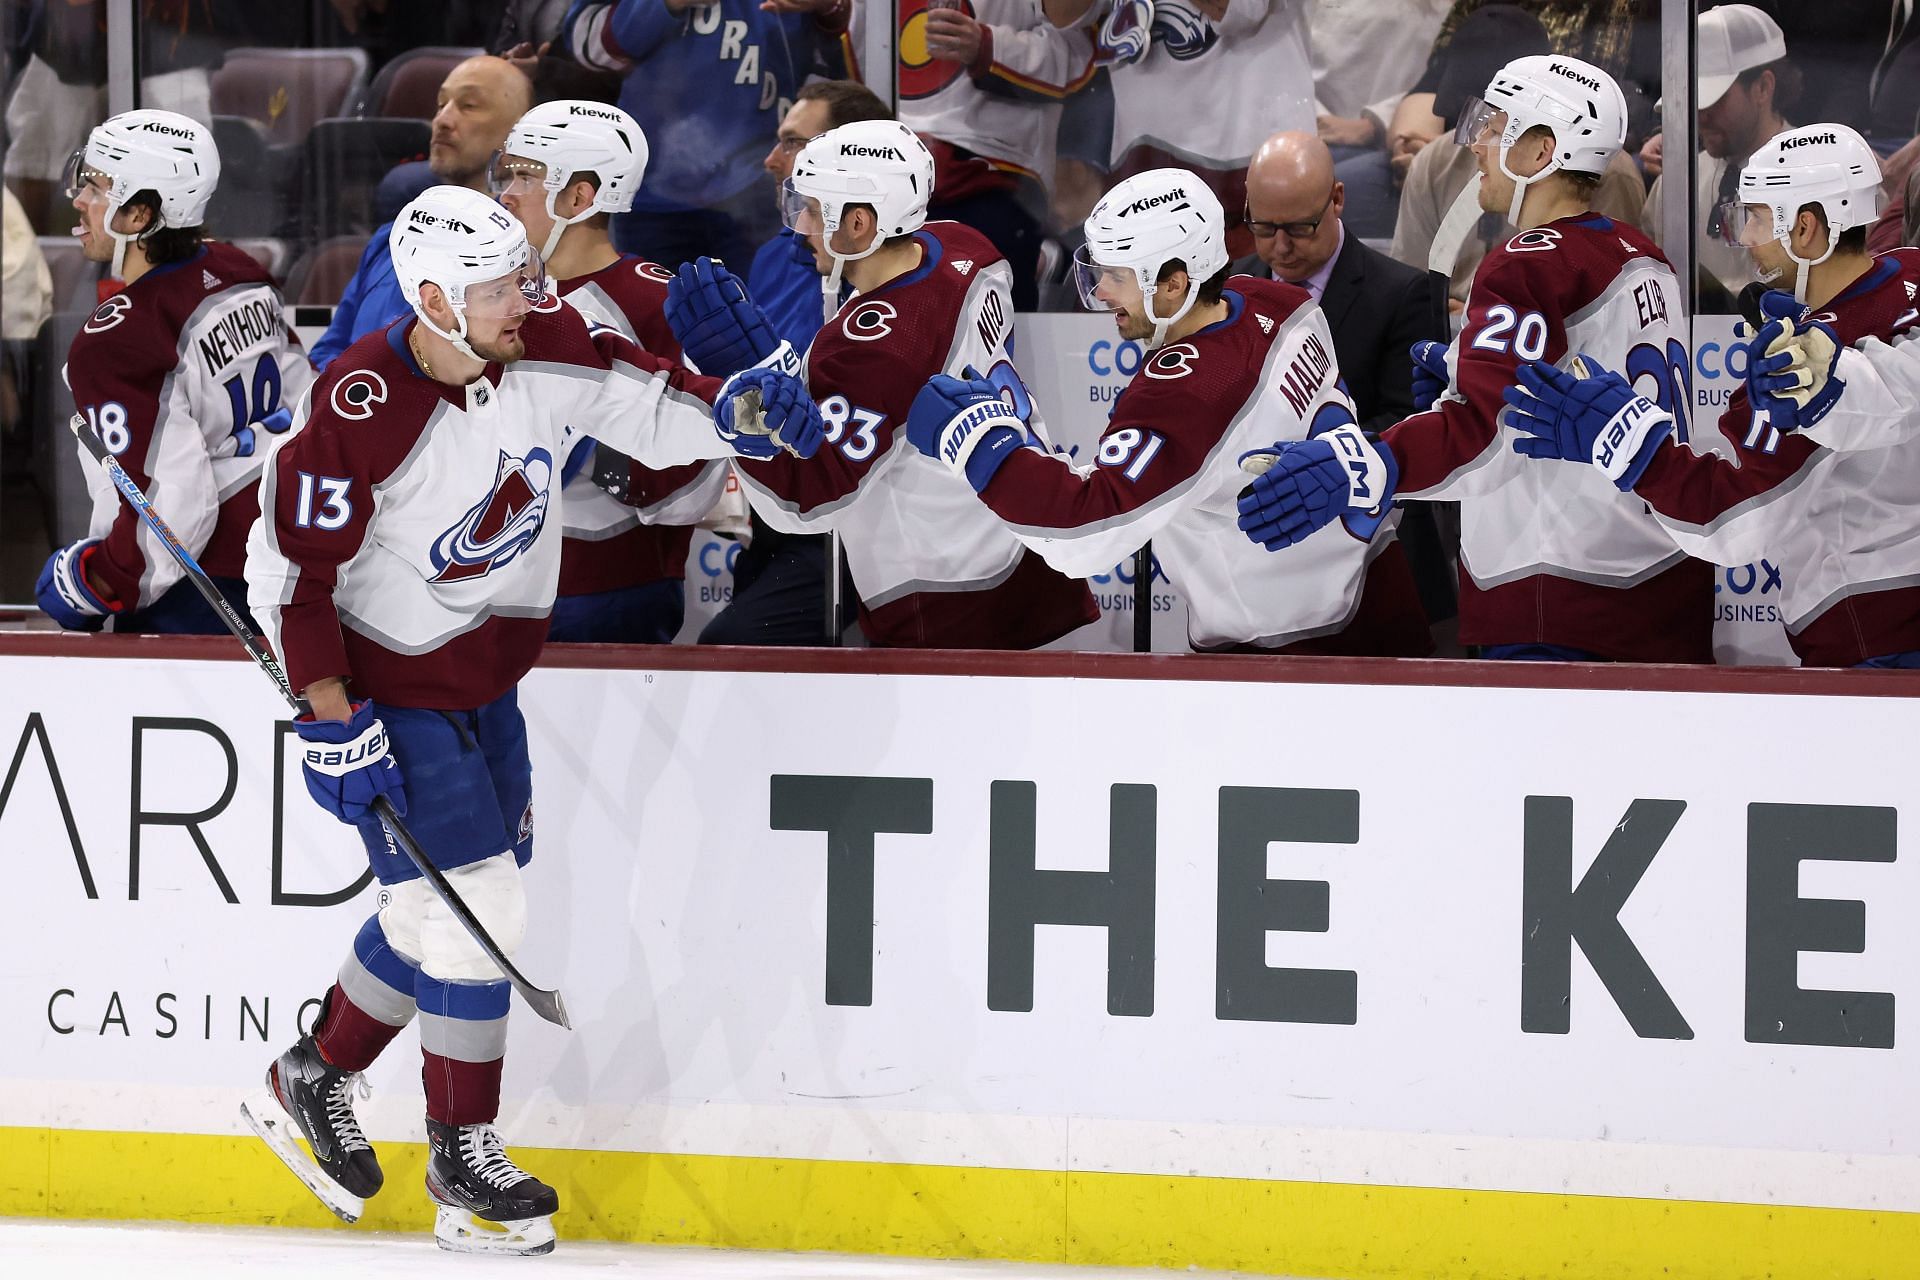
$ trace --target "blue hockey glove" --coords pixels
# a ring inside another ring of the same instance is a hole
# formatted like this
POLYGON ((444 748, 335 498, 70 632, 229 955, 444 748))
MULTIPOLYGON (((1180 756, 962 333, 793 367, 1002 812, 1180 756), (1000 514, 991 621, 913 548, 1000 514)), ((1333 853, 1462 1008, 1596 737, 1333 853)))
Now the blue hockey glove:
POLYGON ((300 716, 292 722, 303 743, 302 766, 307 789, 317 804, 344 822, 355 823, 367 815, 376 797, 386 795, 398 814, 405 815, 408 806, 401 772, 389 751, 389 742, 383 723, 374 716, 370 700, 353 704, 351 719, 345 723, 300 716))
POLYGON ((716 432, 742 457, 764 460, 776 457, 783 449, 801 459, 811 458, 825 440, 825 425, 817 405, 800 378, 776 368, 748 368, 728 379, 713 407, 716 432))
POLYGON ((1411 387, 1413 404, 1415 412, 1428 412, 1449 385, 1451 375, 1446 362, 1447 344, 1431 340, 1421 340, 1412 344, 1409 350, 1412 361, 1412 378, 1411 387))
POLYGON ((1758 302, 1766 322, 1747 342, 1747 387, 1750 403, 1757 414, 1764 411, 1769 425, 1783 432, 1802 430, 1820 422, 1844 390, 1845 382, 1836 376, 1841 345, 1837 333, 1826 323, 1800 320, 1806 309, 1788 294, 1776 290, 1765 293, 1758 302))
POLYGON ((1253 541, 1273 551, 1290 546, 1337 519, 1358 512, 1386 512, 1397 490, 1398 464, 1391 451, 1376 447, 1357 426, 1348 423, 1304 441, 1287 442, 1241 455, 1240 466, 1256 477, 1238 499, 1238 527, 1253 541))
MULTIPOLYGON (((908 414, 907 431, 909 442, 922 453, 944 463, 979 493, 985 489, 1005 459, 1027 441, 1027 423, 991 381, 975 376, 956 378, 937 373, 917 394, 908 414)), ((971 367, 963 372, 973 376, 971 367)))
POLYGON ((1571 373, 1541 361, 1525 363, 1518 368, 1519 385, 1506 388, 1506 422, 1527 436, 1513 443, 1514 451, 1529 457, 1592 463, 1623 491, 1631 490, 1675 426, 1671 414, 1636 392, 1623 376, 1576 356, 1571 373))
POLYGON ((35 592, 40 608, 65 630, 98 631, 103 624, 105 616, 119 611, 119 606, 107 603, 86 584, 85 565, 100 544, 98 540, 83 540, 56 551, 47 560, 36 581, 35 592))
POLYGON ((701 371, 722 378, 759 363, 776 349, 779 340, 742 283, 715 259, 703 258, 682 264, 674 279, 669 282, 664 311, 670 327, 687 355, 701 371))

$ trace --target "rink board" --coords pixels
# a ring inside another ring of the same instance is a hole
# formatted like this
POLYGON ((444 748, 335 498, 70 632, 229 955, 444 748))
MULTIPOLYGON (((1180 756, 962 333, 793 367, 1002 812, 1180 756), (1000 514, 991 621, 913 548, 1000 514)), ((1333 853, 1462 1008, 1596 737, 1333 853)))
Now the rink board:
MULTIPOLYGON (((1920 1276, 1920 1061, 1910 1020, 1920 998, 1920 865, 1905 827, 1920 687, 1899 674, 1492 668, 1477 664, 1051 655, 722 654, 559 650, 523 684, 537 778, 527 973, 567 993, 574 1033, 515 1016, 501 1124, 528 1164, 562 1189, 562 1236, 1369 1276, 1920 1276)), ((321 1225, 320 1210, 241 1129, 234 1109, 310 1009, 373 901, 352 836, 314 812, 283 742, 272 687, 217 643, 0 638, 0 843, 19 905, 0 964, 0 1212, 321 1225)), ((424 1228, 416 1041, 410 1031, 376 1067, 364 1112, 390 1177, 369 1226, 424 1228)))

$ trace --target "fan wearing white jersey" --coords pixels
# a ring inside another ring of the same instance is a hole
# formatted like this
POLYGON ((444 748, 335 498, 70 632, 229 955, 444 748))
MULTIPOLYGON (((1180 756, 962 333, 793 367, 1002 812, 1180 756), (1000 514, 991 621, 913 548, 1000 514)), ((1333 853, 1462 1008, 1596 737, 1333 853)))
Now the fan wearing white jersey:
MULTIPOLYGON (((593 101, 559 100, 537 106, 514 124, 490 174, 495 195, 528 231, 561 295, 592 323, 610 326, 658 357, 676 361, 681 353, 663 312, 670 271, 612 246, 608 219, 629 208, 646 170, 649 148, 639 125, 620 108, 593 101)), ((693 524, 715 506, 725 488, 727 464, 716 460, 660 470, 646 467, 585 437, 563 466, 563 537, 559 590, 549 624, 548 640, 607 643, 670 643, 684 619, 684 577, 693 524)))
MULTIPOLYGON (((110 279, 123 283, 90 316, 71 344, 65 372, 82 419, 161 511, 231 605, 244 610, 244 539, 257 514, 256 488, 269 441, 287 427, 314 374, 284 321, 281 300, 269 276, 248 254, 205 237, 204 214, 219 179, 220 160, 207 127, 168 110, 138 110, 113 117, 95 129, 69 163, 68 193, 81 220, 75 231, 87 260, 109 264, 110 279)), ((35 587, 42 609, 67 629, 98 630, 109 618, 119 632, 224 632, 224 624, 83 447, 80 452, 93 504, 88 536, 53 553, 35 587)))
POLYGON ((1460 639, 1488 658, 1711 662, 1711 568, 1681 552, 1640 502, 1591 469, 1531 467, 1511 449, 1515 431, 1502 423, 1503 394, 1527 361, 1568 362, 1579 352, 1624 371, 1683 424, 1689 364, 1681 296, 1669 263, 1639 230, 1592 212, 1591 196, 1625 136, 1625 99, 1607 72, 1577 59, 1547 54, 1514 60, 1493 77, 1483 100, 1463 110, 1460 131, 1479 161, 1481 208, 1503 214, 1522 231, 1485 257, 1474 276, 1463 329, 1446 355, 1449 383, 1432 407, 1387 429, 1375 443, 1354 430, 1279 447, 1279 459, 1241 499, 1242 529, 1271 550, 1291 546, 1340 517, 1403 497, 1461 501, 1460 639))
POLYGON ((1211 189, 1189 170, 1157 169, 1126 179, 1104 195, 1087 220, 1075 271, 1083 305, 1114 313, 1119 337, 1142 342, 1150 353, 1118 401, 1092 459, 1079 467, 1060 455, 1026 447, 1025 394, 1015 379, 933 377, 914 403, 907 430, 916 449, 948 466, 1021 541, 1066 575, 1085 576, 1106 571, 1151 538, 1156 556, 1189 601, 1190 642, 1201 650, 1241 649, 1385 656, 1424 656, 1432 643, 1404 551, 1395 539, 1396 513, 1348 520, 1346 537, 1322 539, 1289 556, 1275 556, 1249 542, 1237 527, 1237 495, 1247 482, 1238 459, 1275 438, 1304 439, 1354 425, 1354 408, 1340 378, 1327 321, 1306 290, 1280 282, 1229 276, 1223 210, 1211 189))
MULTIPOLYGON (((543 1252, 552 1248, 556 1192, 515 1166, 495 1129, 511 986, 393 843, 371 806, 383 795, 405 816, 420 846, 507 956, 519 946, 527 920, 521 869, 533 855, 531 769, 515 687, 541 651, 560 570, 559 469, 579 436, 592 436, 651 466, 727 454, 708 403, 721 395, 718 426, 731 432, 731 405, 718 383, 651 354, 610 328, 595 329, 551 294, 523 227, 486 195, 437 185, 402 210, 391 233, 394 267, 413 314, 356 341, 316 383, 302 419, 270 454, 246 564, 251 603, 309 713, 296 718, 308 791, 322 807, 356 828, 383 889, 381 909, 362 925, 312 1030, 269 1067, 270 1098, 246 1114, 256 1131, 329 1207, 352 1222, 383 1179, 352 1111, 356 1079, 418 1012, 431 1154, 426 1177, 442 1245, 465 1251, 543 1252), (309 1142, 311 1159, 286 1137, 288 1118, 309 1142)), ((769 449, 785 438, 810 451, 821 437, 817 408, 762 369, 734 380, 762 400, 769 449)))
MULTIPOLYGON (((1719 422, 1729 455, 1699 454, 1671 443, 1674 419, 1614 372, 1593 366, 1579 379, 1546 365, 1521 370, 1521 385, 1508 391, 1512 425, 1539 437, 1515 442, 1530 456, 1599 464, 1649 506, 1680 548, 1728 566, 1766 559, 1779 566, 1784 584, 1781 606, 1789 640, 1804 665, 1920 668, 1920 457, 1896 438, 1920 419, 1920 409, 1909 403, 1885 424, 1881 447, 1824 448, 1822 424, 1784 436, 1740 388, 1719 422)), ((1723 215, 1740 235, 1762 280, 1792 280, 1794 295, 1769 295, 1813 319, 1839 349, 1867 343, 1897 344, 1920 332, 1920 250, 1902 249, 1875 257, 1866 252, 1867 227, 1877 218, 1882 175, 1874 152, 1858 134, 1842 125, 1822 124, 1786 131, 1758 148, 1740 174, 1737 207, 1723 215)))
MULTIPOLYGON (((904 432, 914 397, 933 374, 992 369, 1006 361, 1014 322, 1008 265, 982 234, 955 223, 924 223, 934 160, 913 132, 895 121, 854 122, 813 138, 797 158, 784 192, 788 225, 807 239, 824 280, 823 297, 837 304, 843 277, 856 290, 818 333, 806 355, 805 391, 820 402, 832 445, 807 461, 788 457, 741 461, 737 467, 750 502, 769 525, 793 533, 839 530, 860 604, 860 623, 868 641, 879 646, 1017 649, 1043 645, 1098 617, 1088 586, 1063 576, 1025 548, 943 465, 909 447, 904 432)), ((689 357, 703 369, 725 371, 767 357, 775 336, 738 281, 709 259, 684 265, 669 294, 668 316, 689 357)))

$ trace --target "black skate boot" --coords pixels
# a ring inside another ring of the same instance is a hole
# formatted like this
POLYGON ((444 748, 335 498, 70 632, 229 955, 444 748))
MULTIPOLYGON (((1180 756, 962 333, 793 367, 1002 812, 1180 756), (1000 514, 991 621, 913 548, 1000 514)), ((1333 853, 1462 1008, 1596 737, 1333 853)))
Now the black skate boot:
POLYGON ((357 1085, 363 1097, 369 1092, 361 1075, 336 1069, 321 1056, 311 1035, 304 1036, 269 1067, 266 1079, 271 1101, 266 1096, 241 1105, 243 1118, 285 1164, 334 1213, 351 1224, 363 1214, 365 1201, 380 1190, 384 1179, 370 1143, 366 1139, 352 1109, 352 1095, 357 1085), (287 1117, 311 1150, 311 1157, 300 1150, 288 1128, 287 1117))
POLYGON ((555 1249, 556 1238, 550 1219, 559 1207, 555 1190, 517 1167, 509 1157, 497 1129, 490 1123, 454 1126, 426 1120, 430 1155, 426 1176, 427 1191, 439 1207, 434 1233, 441 1249, 470 1253, 545 1254, 555 1249))

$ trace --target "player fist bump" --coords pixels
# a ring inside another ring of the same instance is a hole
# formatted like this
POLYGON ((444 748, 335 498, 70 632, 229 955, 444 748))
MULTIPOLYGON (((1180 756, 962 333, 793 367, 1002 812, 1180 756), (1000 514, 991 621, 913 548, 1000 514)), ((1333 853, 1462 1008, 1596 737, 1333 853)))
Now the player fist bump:
POLYGON ((1766 321, 1747 343, 1747 388, 1752 406, 1767 413, 1770 425, 1782 431, 1802 430, 1819 422, 1842 393, 1845 383, 1836 376, 1840 347, 1837 333, 1827 324, 1813 320, 1795 324, 1806 309, 1789 294, 1775 290, 1761 295, 1758 308, 1766 321))
POLYGON ((907 433, 909 442, 922 453, 947 465, 977 492, 984 491, 1005 459, 1026 442, 1027 424, 994 384, 978 377, 958 378, 936 373, 919 392, 909 410, 907 433))
POLYGON ((1592 463, 1623 491, 1631 490, 1675 425, 1671 414, 1636 393, 1623 376, 1575 356, 1572 373, 1538 360, 1518 368, 1519 385, 1505 389, 1507 423, 1528 437, 1514 441, 1514 451, 1526 456, 1592 463))
POLYGON ((1304 441, 1282 442, 1269 449, 1251 451, 1240 458, 1241 469, 1254 474, 1254 480, 1238 497, 1238 527, 1254 542, 1276 551, 1302 540, 1336 519, 1358 515, 1375 517, 1359 532, 1368 537, 1389 511, 1397 486, 1398 464, 1391 452, 1377 448, 1351 421, 1304 441))
POLYGON ((783 449, 801 459, 811 458, 825 440, 825 426, 817 404, 800 378, 779 368, 757 367, 742 370, 727 380, 713 406, 716 433, 742 457, 764 460, 776 457, 783 449))
POLYGON ((353 704, 349 721, 317 720, 310 715, 295 717, 294 727, 302 742, 302 769, 307 788, 316 803, 344 822, 355 823, 367 815, 376 797, 386 796, 400 816, 407 812, 407 802, 401 773, 389 750, 389 740, 383 724, 374 714, 370 700, 353 704))
POLYGON ((701 371, 722 378, 761 362, 781 344, 740 280, 715 259, 703 258, 682 264, 668 288, 664 311, 670 327, 686 354, 701 371))
POLYGON ((36 597, 41 609, 64 629, 90 631, 99 630, 107 614, 118 612, 119 606, 106 601, 89 586, 86 573, 87 562, 100 545, 98 540, 84 540, 55 551, 48 559, 36 581, 36 597))

